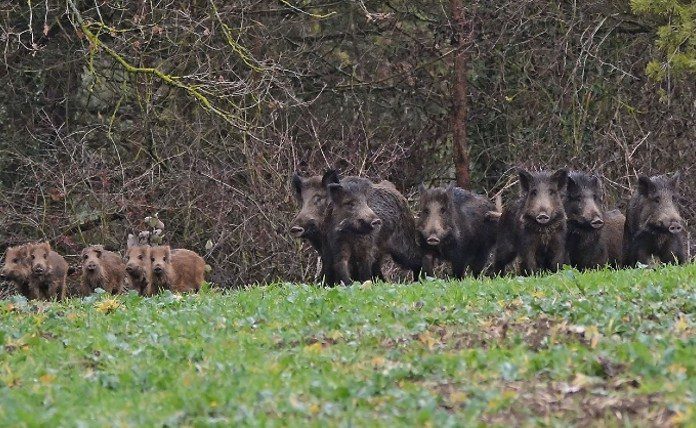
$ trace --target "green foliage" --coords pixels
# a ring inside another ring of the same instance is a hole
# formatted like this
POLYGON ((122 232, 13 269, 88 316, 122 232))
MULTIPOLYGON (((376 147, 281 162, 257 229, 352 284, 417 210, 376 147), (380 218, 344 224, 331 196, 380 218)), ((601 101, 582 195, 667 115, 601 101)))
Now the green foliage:
POLYGON ((0 426, 170 426, 249 425, 294 426, 335 426, 343 423, 357 426, 510 424, 579 425, 671 425, 692 419, 695 394, 696 265, 630 271, 564 272, 545 277, 448 282, 438 280, 408 285, 368 284, 329 289, 306 285, 280 284, 226 293, 207 288, 198 295, 163 294, 147 300, 134 294, 116 297, 101 294, 62 303, 28 303, 22 299, 0 302, 0 426))
POLYGON ((691 74, 696 73, 696 2, 690 1, 685 2, 677 0, 631 0, 631 7, 634 13, 639 14, 656 16, 665 22, 657 30, 657 36, 656 45, 663 54, 663 58, 659 60, 655 59, 649 62, 646 68, 646 73, 655 80, 661 81, 666 78, 668 70, 676 74, 691 74))

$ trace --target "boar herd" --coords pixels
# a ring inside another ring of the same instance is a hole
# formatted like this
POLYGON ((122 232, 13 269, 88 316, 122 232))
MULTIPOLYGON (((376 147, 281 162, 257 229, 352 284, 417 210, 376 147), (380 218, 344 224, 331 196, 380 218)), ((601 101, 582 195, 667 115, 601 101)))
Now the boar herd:
POLYGON ((503 208, 498 207, 486 197, 454 186, 431 188, 420 187, 420 213, 416 221, 404 196, 388 181, 375 182, 356 176, 340 177, 336 170, 329 170, 322 176, 301 177, 297 172, 291 178, 293 193, 301 209, 290 225, 290 235, 306 241, 318 252, 322 263, 319 275, 325 285, 345 284, 383 278, 381 265, 386 256, 390 256, 397 265, 412 272, 415 280, 422 275, 432 276, 436 259, 451 263, 453 277, 460 278, 468 271, 472 275, 500 275, 513 271, 526 275, 557 270, 565 264, 581 270, 609 266, 617 268, 656 260, 666 263, 684 263, 688 260, 687 233, 677 206, 678 175, 640 176, 624 216, 618 209, 607 210, 604 203, 603 187, 600 177, 588 173, 566 170, 531 172, 519 168, 520 197, 503 208))
MULTIPOLYGON (((206 265, 202 257, 192 251, 184 249, 172 249, 168 246, 151 246, 140 242, 133 235, 129 235, 125 257, 104 249, 101 245, 88 246, 81 252, 81 278, 71 294, 77 296, 91 295, 98 287, 112 294, 119 294, 131 289, 143 296, 151 296, 164 290, 170 290, 174 292, 197 292, 203 283, 206 265)), ((11 282, 16 286, 17 291, 28 299, 63 300, 68 294, 67 279, 69 267, 64 257, 52 250, 49 242, 30 243, 8 248, 6 252, 4 264, 0 272, 0 279, 11 282)))
MULTIPOLYGON (((404 196, 387 180, 376 182, 357 176, 340 177, 336 170, 329 170, 322 176, 303 177, 295 172, 291 181, 293 193, 301 209, 290 225, 291 236, 307 241, 318 253, 322 261, 319 276, 324 285, 346 284, 384 278, 381 265, 388 255, 399 266, 411 272, 415 281, 423 275, 433 277, 436 259, 451 264, 453 277, 462 278, 467 271, 472 275, 502 275, 509 272, 531 275, 544 271, 555 271, 566 264, 582 270, 607 266, 618 267, 648 264, 654 259, 667 263, 684 263, 688 260, 687 233, 676 204, 679 175, 640 176, 624 216, 618 209, 606 210, 601 179, 596 175, 566 170, 531 172, 519 169, 520 196, 505 207, 497 206, 486 197, 454 186, 427 188, 420 185, 419 218, 414 217, 404 196)), ((46 242, 24 244, 7 249, 0 279, 14 283, 16 290, 28 299, 63 300, 68 294, 80 296, 89 295, 99 288, 114 295, 131 289, 143 296, 151 296, 164 290, 176 292, 197 292, 203 284, 206 267, 204 259, 193 251, 148 244, 129 234, 125 258, 96 244, 83 249, 80 281, 69 294, 66 282, 70 268, 65 259, 46 242)))

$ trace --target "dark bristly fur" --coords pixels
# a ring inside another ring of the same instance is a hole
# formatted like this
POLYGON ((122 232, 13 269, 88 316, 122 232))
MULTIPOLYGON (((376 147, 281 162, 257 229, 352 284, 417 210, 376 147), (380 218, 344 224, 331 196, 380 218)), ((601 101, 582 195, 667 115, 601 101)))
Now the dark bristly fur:
POLYGON ((603 205, 603 191, 600 180, 597 176, 575 171, 569 173, 567 190, 564 205, 567 217, 568 229, 566 245, 569 264, 579 269, 589 269, 601 267, 610 264, 616 267, 621 263, 622 256, 621 245, 623 233, 624 216, 617 210, 610 211, 605 213, 603 205))
MULTIPOLYGON (((332 183, 346 183, 361 186, 366 194, 367 204, 382 221, 377 242, 379 249, 372 271, 372 276, 381 277, 380 261, 384 254, 389 254, 399 266, 413 271, 415 279, 419 274, 422 256, 418 244, 415 221, 405 198, 395 188, 392 183, 385 180, 375 184, 366 179, 352 176, 339 179, 335 170, 328 170, 323 177, 316 176, 303 178, 294 173, 292 180, 293 191, 302 208, 291 224, 290 233, 297 238, 306 239, 320 254, 327 255, 322 250, 322 242, 326 241, 327 230, 326 221, 329 201, 328 186, 332 183)), ((328 283, 336 283, 330 260, 323 260, 321 276, 328 283)))
POLYGON ((663 262, 668 263, 676 262, 681 264, 687 262, 687 236, 683 220, 677 208, 676 199, 679 174, 671 177, 664 175, 650 177, 640 176, 638 180, 638 190, 632 196, 627 209, 624 237, 624 259, 626 265, 633 266, 639 262, 647 265, 653 255, 663 262))
POLYGON ((528 275, 544 270, 555 271, 565 263, 566 217, 563 207, 562 196, 567 186, 567 170, 561 169, 553 173, 545 172, 531 173, 525 170, 519 170, 521 197, 512 204, 504 209, 499 221, 497 245, 493 272, 501 275, 509 263, 519 256, 522 273, 528 275))
POLYGON ((489 219, 488 214, 495 209, 494 204, 484 197, 457 187, 426 189, 421 185, 420 192, 420 204, 421 212, 418 225, 421 243, 424 253, 423 268, 427 276, 433 276, 433 259, 438 258, 451 262, 454 277, 461 278, 467 266, 474 276, 478 276, 484 268, 496 239, 496 230, 497 220, 489 219))

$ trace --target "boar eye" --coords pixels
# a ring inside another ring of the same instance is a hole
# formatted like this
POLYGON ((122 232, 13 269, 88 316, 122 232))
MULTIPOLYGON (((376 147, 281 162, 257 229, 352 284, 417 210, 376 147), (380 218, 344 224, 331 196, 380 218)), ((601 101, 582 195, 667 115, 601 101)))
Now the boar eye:
POLYGON ((445 207, 441 207, 440 212, 444 214, 446 211, 445 207))
POLYGON ((33 253, 31 256, 32 260, 36 259, 35 258, 35 256, 33 253))
POLYGON ((423 214, 427 215, 431 214, 430 213, 429 209, 424 209, 423 212, 423 214))
POLYGON ((16 258, 11 261, 14 263, 18 263, 18 259, 16 258))
POLYGON ((552 189, 550 191, 551 196, 552 195, 556 195, 557 191, 552 189))
POLYGON ((83 259, 86 260, 88 259, 88 255, 86 253, 84 256, 83 254, 83 259))
POLYGON ((530 192, 531 196, 537 196, 538 192, 536 189, 532 189, 530 192))
POLYGON ((141 253, 138 257, 139 260, 143 260, 143 256, 141 253))
POLYGON ((151 261, 154 262, 155 260, 155 258, 153 257, 151 257, 151 261))

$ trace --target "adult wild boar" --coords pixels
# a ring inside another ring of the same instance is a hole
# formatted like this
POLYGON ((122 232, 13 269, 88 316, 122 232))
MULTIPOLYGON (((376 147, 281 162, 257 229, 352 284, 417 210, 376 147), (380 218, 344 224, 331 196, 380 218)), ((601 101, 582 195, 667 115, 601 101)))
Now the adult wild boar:
POLYGON ((521 195, 519 199, 504 209, 499 221, 494 267, 494 273, 502 274, 508 264, 518 257, 523 274, 529 275, 544 270, 556 271, 565 262, 567 223, 562 197, 566 189, 568 172, 563 168, 552 173, 544 171, 533 173, 520 169, 519 176, 521 195))
MULTIPOLYGON (((290 233, 297 238, 306 239, 322 255, 322 243, 326 241, 327 227, 327 210, 330 200, 328 189, 329 184, 346 183, 364 190, 367 204, 382 222, 378 238, 379 252, 377 263, 373 268, 374 276, 381 276, 379 264, 384 254, 389 254, 398 265, 413 272, 416 279, 419 275, 422 255, 418 243, 415 221, 405 198, 389 181, 384 180, 375 184, 364 178, 351 176, 340 179, 336 170, 328 170, 322 177, 316 176, 304 178, 295 173, 292 179, 294 194, 301 208, 291 224, 290 233)), ((322 277, 334 277, 329 267, 322 263, 322 277)))
POLYGON ((672 176, 662 175, 649 177, 642 175, 638 177, 638 190, 632 195, 627 209, 624 233, 624 249, 625 265, 632 266, 639 262, 647 265, 653 255, 665 263, 676 262, 680 264, 687 262, 687 236, 683 220, 676 205, 677 189, 680 175, 676 174, 672 176))
POLYGON ((367 180, 346 180, 340 183, 332 183, 328 185, 328 189, 330 200, 325 217, 326 234, 322 247, 322 260, 323 264, 330 267, 332 272, 327 275, 326 281, 329 286, 336 282, 340 282, 346 285, 356 281, 365 281, 376 277, 375 267, 378 263, 380 255, 377 243, 378 234, 383 222, 367 204, 367 195, 371 190, 372 183, 367 180))
POLYGON ((623 230, 625 218, 620 211, 616 210, 605 212, 603 190, 599 177, 581 172, 573 171, 569 173, 566 195, 564 201, 568 229, 566 243, 568 261, 570 265, 582 270, 600 267, 609 264, 616 267, 620 265, 622 258, 622 248, 623 230))
POLYGON ((454 277, 461 278, 467 266, 474 276, 478 276, 483 271, 496 239, 497 219, 491 219, 489 213, 495 210, 494 204, 487 198, 454 186, 427 189, 420 185, 420 206, 421 212, 418 223, 421 245, 424 251, 423 268, 426 275, 432 276, 434 259, 442 259, 451 262, 454 277))

